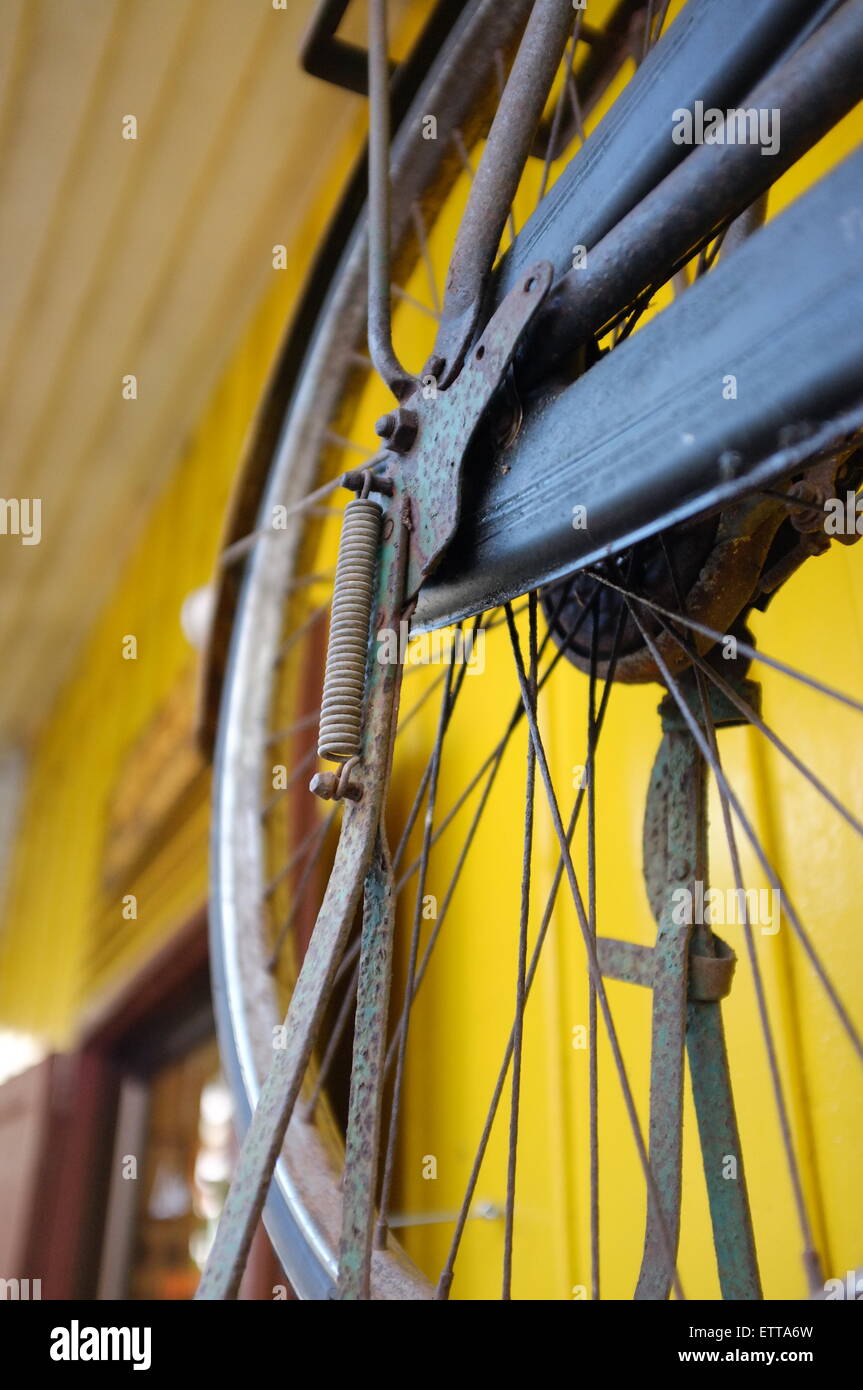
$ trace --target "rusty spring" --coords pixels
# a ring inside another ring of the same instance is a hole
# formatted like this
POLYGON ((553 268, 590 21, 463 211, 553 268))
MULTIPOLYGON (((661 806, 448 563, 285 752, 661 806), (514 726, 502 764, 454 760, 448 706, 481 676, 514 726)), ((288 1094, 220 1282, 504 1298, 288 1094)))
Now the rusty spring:
POLYGON ((340 762, 360 754, 364 687, 374 582, 383 516, 380 507, 369 498, 356 498, 346 505, 338 553, 319 730, 318 757, 340 762))

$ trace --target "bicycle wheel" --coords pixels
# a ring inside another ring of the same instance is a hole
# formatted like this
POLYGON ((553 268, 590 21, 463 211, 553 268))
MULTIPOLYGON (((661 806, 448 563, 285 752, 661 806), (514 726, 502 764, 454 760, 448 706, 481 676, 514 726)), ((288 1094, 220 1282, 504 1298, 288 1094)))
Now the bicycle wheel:
MULTIPOLYGON (((508 1298, 556 1245, 561 1208, 572 1228, 576 1201, 590 1209, 540 1296, 569 1296, 573 1286, 600 1295, 602 1189, 629 1234, 603 1289, 631 1286, 644 1243, 639 1296, 665 1296, 692 1256, 678 1250, 680 1155, 662 1156, 653 1129, 680 1126, 680 1053, 668 1077, 650 1069, 649 989, 635 1004, 614 981, 636 981, 647 939, 626 950, 597 936, 597 902, 649 922, 631 887, 621 895, 596 840, 597 751, 612 687, 625 691, 625 713, 608 715, 619 758, 632 757, 642 804, 647 768, 625 727, 657 698, 638 684, 657 679, 669 690, 645 829, 645 875, 662 942, 679 945, 664 1015, 682 1033, 688 1011, 693 1083, 729 977, 727 967, 696 967, 664 920, 670 897, 708 879, 704 767, 713 768, 714 819, 728 835, 723 855, 711 844, 712 875, 731 895, 780 882, 725 767, 751 760, 750 732, 724 734, 721 763, 714 727, 744 723, 769 739, 751 687, 747 618, 822 542, 813 516, 857 487, 855 354, 859 332, 841 316, 850 258, 827 254, 798 305, 776 296, 801 232, 846 212, 855 170, 845 167, 759 231, 758 207, 743 215, 729 194, 720 219, 649 275, 570 352, 557 348, 547 370, 526 350, 503 375, 473 445, 462 522, 438 572, 421 588, 409 661, 387 811, 401 887, 417 889, 395 965, 403 1002, 392 1010, 386 1062, 390 1122, 360 1171, 382 1199, 369 1290, 380 1298, 443 1297, 464 1277, 466 1296, 488 1296, 492 1252, 508 1298), (439 1102, 425 1048, 449 1051, 431 968, 448 948, 442 926, 453 915, 480 923, 472 990, 449 1017, 460 1059, 470 1055, 469 1017, 496 1020, 504 1062, 472 1077, 458 1106, 443 1204, 421 1210, 422 1187, 443 1159, 431 1146, 408 1162, 397 1124, 418 1084, 439 1102), (560 978, 580 981, 566 1004, 585 1029, 587 1070, 574 1088, 590 1118, 575 1190, 537 1218, 532 1207, 554 1174, 540 1152, 550 1115, 571 1148, 569 1106, 551 1105, 525 1039, 561 1010, 560 978), (734 341, 753 381, 772 364, 765 344, 779 341, 786 381, 729 417, 697 394, 722 357, 703 348, 705 322, 734 341), (585 743, 570 823, 533 803, 553 764, 536 715, 537 692, 561 702, 544 720, 578 719, 585 743), (494 811, 494 785, 530 727, 525 819, 494 811), (496 917, 514 896, 514 982, 481 968, 494 955, 496 917), (600 1147, 598 1083, 616 1071, 622 1096, 608 1097, 609 1130, 632 1130, 625 1159, 600 1147), (502 729, 472 779, 460 771, 488 709, 499 709, 502 729), (800 338, 839 329, 818 373, 795 355, 800 338), (577 486, 559 473, 575 417, 583 433, 577 486), (692 864, 669 865, 669 807, 680 817, 692 864), (497 878, 493 908, 473 917, 458 897, 497 878), (425 633, 476 631, 458 663, 425 633), (611 486, 609 463, 634 444, 635 477, 611 486), (509 1139, 493 1127, 505 1086, 511 1087, 509 1139), (750 290, 749 318, 718 312, 750 290), (628 1016, 626 1060, 611 1008, 628 1016), (645 371, 657 364, 651 409, 643 398, 645 371), (582 807, 586 842, 568 850, 582 807), (485 1124, 477 1123, 478 1094, 493 1099, 485 1124), (615 435, 607 426, 610 400, 624 418, 615 435), (517 668, 492 670, 513 644, 517 668), (732 821, 753 832, 744 856, 732 821), (516 1177, 529 1198, 516 1222, 516 1177), (391 1236, 406 1227, 410 1261, 391 1236), (546 1018, 536 1022, 538 990, 546 993, 546 1018), (656 432, 676 432, 676 454, 656 432), (489 1193, 476 1184, 497 1167, 489 1193), (642 1114, 651 1088, 650 1135, 642 1114)), ((280 1025, 333 862, 337 815, 309 798, 338 525, 327 499, 387 398, 365 355, 366 227, 361 222, 336 275, 286 416, 238 608, 220 730, 214 826, 213 959, 221 1044, 245 1129, 283 1035, 280 1025)), ((546 103, 546 123, 517 191, 504 255, 472 342, 536 262, 550 261, 558 287, 573 256, 567 213, 579 206, 579 241, 590 255, 684 163, 660 118, 702 91, 727 104, 806 39, 804 6, 771 4, 754 18, 735 6, 690 3, 670 25, 663 12, 633 30, 628 6, 617 6, 598 32, 567 31, 566 57, 546 103)), ((410 343, 422 391, 446 393, 442 368, 421 376, 441 311, 434 272, 459 225, 480 143, 531 7, 479 3, 467 7, 393 147, 396 342, 410 343), (437 121, 437 140, 422 138, 429 114, 437 121)), ((336 991, 315 1023, 314 1053, 281 1150, 265 1219, 290 1281, 303 1297, 329 1297, 339 1285, 344 1160, 360 923, 342 941, 336 991)), ((739 1013, 758 1018, 765 1045, 759 1077, 777 1104, 780 1153, 812 1288, 828 1275, 827 1221, 799 1154, 814 1135, 778 1050, 768 1004, 777 962, 760 960, 748 911, 740 925, 754 981, 739 1013)), ((713 1093, 697 1105, 704 1165, 733 1157, 742 1236, 719 1273, 726 1297, 759 1293, 739 1141, 727 1133, 728 1105, 713 1093)), ((842 1045, 860 1053, 859 1036, 788 893, 782 918, 824 993, 842 1045)), ((861 823, 807 762, 781 743, 840 821, 835 858, 855 851, 861 823)), ((850 140, 847 123, 833 133, 829 160, 838 160, 850 140)), ((756 1217, 770 1181, 748 1174, 756 1217)), ((697 920, 704 956, 729 960, 697 920)), ((777 203, 798 191, 791 173, 771 196, 777 203)), ((704 1202, 690 1224, 701 1242, 708 1217, 704 1202)), ((727 1199, 708 1170, 711 1209, 727 1199)), ((654 987, 654 1056, 662 995, 654 987)), ((405 416, 381 426, 390 445, 405 416)))

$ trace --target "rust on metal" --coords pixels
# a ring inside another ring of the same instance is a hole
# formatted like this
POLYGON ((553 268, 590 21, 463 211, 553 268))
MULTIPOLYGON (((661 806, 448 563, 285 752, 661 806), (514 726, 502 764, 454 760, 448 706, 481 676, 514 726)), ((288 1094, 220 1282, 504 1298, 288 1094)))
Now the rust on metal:
MULTIPOLYGON (((360 802, 346 802, 335 861, 280 1035, 274 1043, 273 1059, 240 1152, 238 1163, 196 1298, 216 1301, 235 1297, 291 1114, 295 1105, 355 915, 375 847, 384 793, 390 770, 393 719, 401 675, 401 663, 379 663, 369 651, 366 719, 363 735, 363 761, 354 774, 364 790, 360 802)), ((382 547, 378 579, 377 625, 397 628, 403 611, 407 536, 405 525, 395 525, 392 542, 382 547)), ((397 498, 390 504, 401 518, 403 504, 397 498)))
POLYGON ((407 597, 413 597, 437 564, 456 529, 460 511, 465 456, 491 400, 500 389, 520 339, 536 315, 551 285, 552 266, 542 261, 528 270, 505 298, 470 353, 458 377, 446 390, 424 388, 409 399, 410 412, 417 416, 416 441, 410 451, 391 465, 412 504, 412 531, 407 583, 407 597))
POLYGON ((574 12, 568 0, 536 0, 497 109, 460 225, 447 276, 443 310, 433 354, 440 364, 442 386, 449 386, 460 372, 480 318, 484 293, 500 243, 501 236, 541 119, 543 110, 572 29, 574 12))
POLYGON ((782 140, 771 158, 763 158, 758 143, 705 144, 696 148, 591 248, 584 266, 559 279, 537 326, 537 348, 525 365, 532 382, 549 371, 579 344, 605 332, 650 286, 658 287, 737 215, 754 202, 863 97, 863 7, 854 3, 842 6, 814 34, 749 93, 742 104, 748 109, 782 111, 782 140))
MULTIPOLYGON (((656 1192, 649 1195, 643 1259, 636 1298, 666 1299, 674 1272, 662 1233, 662 1221, 676 1249, 679 1234, 682 1146, 683 1043, 688 1054, 721 1286, 724 1298, 758 1299, 761 1295, 753 1233, 719 1002, 730 990, 735 964, 734 952, 703 922, 674 923, 671 897, 680 887, 694 896, 695 883, 707 884, 708 873, 705 763, 697 744, 670 694, 662 700, 663 735, 651 778, 644 824, 644 872, 648 895, 659 929, 652 961, 652 985, 654 992, 650 1106, 650 1163, 656 1178, 656 1192), (736 1160, 734 1181, 725 1177, 728 1158, 736 1160)), ((708 715, 715 725, 738 723, 741 715, 720 692, 711 691, 708 715)), ((681 683, 688 708, 702 721, 706 717, 692 673, 681 683)), ((758 687, 743 679, 738 686, 757 703, 758 687)))
POLYGON ((370 1270, 379 1159, 379 1147, 392 967, 395 885, 389 848, 381 825, 373 859, 365 881, 364 908, 343 1187, 342 1230, 339 1257, 338 1298, 345 1300, 369 1298, 370 1270))
POLYGON ((665 730, 651 775, 644 825, 643 854, 648 895, 658 928, 652 961, 653 975, 649 1156, 656 1186, 649 1192, 642 1264, 635 1295, 637 1299, 667 1299, 672 1285, 680 1225, 684 1060, 688 974, 691 926, 676 921, 674 893, 680 889, 694 894, 695 882, 705 880, 707 856, 704 762, 688 732, 665 730))

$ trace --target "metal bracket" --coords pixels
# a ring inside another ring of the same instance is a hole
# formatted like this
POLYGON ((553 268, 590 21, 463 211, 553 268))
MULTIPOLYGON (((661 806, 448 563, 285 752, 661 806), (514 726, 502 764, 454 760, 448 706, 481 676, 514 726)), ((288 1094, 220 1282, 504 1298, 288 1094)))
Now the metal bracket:
MULTIPOLYGON (((337 853, 312 936, 294 988, 279 1045, 274 1044, 273 1059, 245 1138, 196 1298, 200 1300, 235 1299, 252 1240, 288 1126, 364 888, 375 874, 374 854, 381 841, 381 813, 390 770, 393 731, 402 671, 402 662, 380 664, 369 651, 367 681, 367 718, 363 733, 362 763, 354 771, 363 796, 357 801, 346 801, 337 853)), ((379 626, 398 626, 403 604, 407 534, 403 525, 395 524, 389 541, 383 546, 378 570, 376 620, 379 626)), ((391 503, 391 517, 398 523, 399 505, 391 503)))
POLYGON ((713 943, 716 949, 716 955, 702 954, 694 950, 690 954, 689 964, 688 999, 702 1002, 717 1002, 729 994, 736 966, 736 955, 728 945, 714 934, 713 943))
MULTIPOLYGON (((300 49, 300 64, 305 72, 331 84, 363 96, 368 96, 368 54, 363 48, 337 37, 337 30, 352 0, 322 0, 315 12, 300 49)), ((395 72, 395 64, 390 62, 390 72, 395 72)))
MULTIPOLYGON (((703 1002, 715 1002, 729 995, 736 965, 736 955, 728 945, 714 934, 715 955, 701 954, 694 948, 690 950, 688 977, 688 999, 703 1002)), ((605 977, 653 988, 656 974, 655 947, 611 938, 597 938, 597 954, 601 972, 605 977)))
MULTIPOLYGON (((683 1110, 684 1049, 688 1055, 722 1294, 727 1299, 758 1299, 761 1295, 755 1248, 719 1002, 730 990, 735 963, 734 952, 700 921, 677 924, 672 906, 675 889, 692 890, 708 879, 708 856, 705 763, 690 731, 679 727, 667 695, 660 705, 664 731, 651 776, 644 822, 644 860, 646 887, 658 928, 655 948, 613 943, 604 949, 610 965, 653 988, 649 1155, 657 1191, 649 1196, 643 1258, 636 1299, 667 1299, 674 1272, 668 1246, 676 1251, 680 1222, 683 1110), (727 1159, 735 1160, 735 1178, 726 1180, 727 1159)), ((720 725, 735 723, 738 711, 716 706, 711 713, 720 725)), ((695 681, 685 682, 690 697, 696 697, 695 681)))
POLYGON ((459 375, 446 390, 426 383, 402 404, 416 414, 416 441, 407 453, 393 455, 389 471, 398 488, 410 499, 412 530, 405 598, 410 600, 434 569, 455 531, 459 519, 465 456, 485 412, 502 384, 522 335, 533 320, 551 286, 553 269, 550 263, 542 261, 528 270, 505 298, 469 354, 459 375))
MULTIPOLYGON (((320 0, 300 48, 300 66, 310 75, 342 89, 368 97, 368 55, 365 49, 338 37, 338 29, 352 0, 320 0)), ((435 52, 442 38, 464 7, 465 0, 438 0, 407 63, 412 63, 414 55, 421 46, 427 51, 433 42, 435 52)), ((390 61, 390 74, 399 78, 404 65, 390 61)))

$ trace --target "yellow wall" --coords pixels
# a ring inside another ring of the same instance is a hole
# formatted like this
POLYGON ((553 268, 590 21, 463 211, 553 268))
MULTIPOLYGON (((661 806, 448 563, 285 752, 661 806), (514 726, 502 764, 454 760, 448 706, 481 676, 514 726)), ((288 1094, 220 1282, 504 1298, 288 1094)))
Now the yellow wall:
POLYGON ((194 658, 179 623, 182 599, 212 576, 227 504, 246 433, 284 329, 324 231, 359 138, 359 130, 338 167, 333 168, 296 241, 288 248, 287 271, 273 271, 273 285, 253 318, 168 487, 147 518, 112 599, 101 616, 34 749, 0 945, 0 1018, 3 1026, 38 1034, 51 1046, 69 1045, 87 1009, 128 977, 130 971, 206 899, 208 812, 204 785, 164 851, 119 892, 104 887, 101 869, 109 802, 128 752, 194 658), (123 918, 121 896, 126 893, 138 896, 138 919, 123 918), (123 638, 130 634, 137 637, 138 659, 123 660, 123 638))
MULTIPOLYGON (((404 1177, 399 1210, 449 1212, 459 1206, 513 1017, 525 745, 523 730, 509 751, 414 1011, 409 1052, 404 1177), (437 1158, 437 1181, 422 1176, 427 1155, 437 1158)), ((519 1167, 514 1296, 567 1299, 575 1285, 589 1285, 588 1220, 587 1053, 572 1047, 572 1029, 587 1022, 586 969, 578 924, 563 887, 527 1013, 519 1167)), ((803 1173, 828 1276, 857 1266, 863 1241, 854 1159, 863 1130, 859 1065, 784 918, 777 936, 755 934, 803 1173)), ((724 766, 859 1028, 863 973, 856 945, 859 854, 856 836, 797 773, 744 729, 719 736, 724 766)), ((800 1247, 741 927, 717 928, 738 954, 737 976, 724 1013, 766 1292, 772 1297, 804 1295, 800 1247)), ((649 772, 659 738, 656 689, 619 688, 612 693, 598 761, 598 919, 600 933, 651 943, 654 929, 640 877, 642 816, 649 772)), ((860 556, 839 547, 788 588, 754 624, 764 650, 853 692, 863 688, 860 556), (825 627, 822 614, 845 607, 842 643, 825 627)), ((629 1298, 637 1276, 644 1222, 643 1185, 607 1042, 600 1022, 602 1248, 605 1296, 629 1298)), ((764 717, 847 805, 860 807, 863 779, 853 750, 857 716, 769 671, 764 678, 764 717)), ((487 638, 485 674, 467 677, 444 759, 438 805, 445 813, 494 745, 518 696, 505 634, 499 630, 487 638)), ((542 723, 550 765, 566 815, 572 802, 571 770, 586 760, 586 680, 566 667, 545 703, 542 723)), ((689 1297, 718 1296, 693 1110, 687 1100, 684 1228, 679 1271, 689 1297)), ((649 994, 635 987, 610 983, 609 995, 645 1130, 649 1081, 649 994)), ((454 1295, 496 1297, 500 1288, 502 1222, 477 1219, 468 1224, 454 1295)), ((557 856, 557 844, 539 790, 531 949, 557 856)), ((477 1202, 504 1205, 508 1087, 477 1191, 477 1202)), ((426 891, 443 899, 473 807, 471 802, 436 851, 426 891)), ((430 1271, 440 1266, 453 1228, 445 1224, 419 1227, 407 1236, 410 1251, 430 1271)), ((718 801, 710 800, 712 884, 733 887, 718 801)), ((431 730, 434 700, 425 729, 412 725, 401 801, 408 805, 431 730)), ((750 853, 743 853, 746 886, 766 885, 750 853)), ((586 873, 583 821, 574 862, 584 892, 586 873)))
MULTIPOLYGON (((401 1180, 395 1211, 445 1216, 459 1207, 511 1024, 514 1000, 525 746, 523 729, 507 754, 413 1013, 405 1095, 401 1180)), ((527 1012, 521 1120, 514 1297, 561 1299, 590 1284, 588 1237, 587 1054, 572 1047, 573 1028, 587 1021, 586 969, 577 921, 563 890, 527 1012)), ((858 1064, 785 920, 777 934, 756 937, 802 1176, 825 1276, 843 1275, 861 1259, 863 1225, 853 1189, 863 1121, 858 1064)), ((720 735, 726 770, 833 977, 859 1019, 863 974, 856 946, 855 885, 860 858, 855 835, 792 768, 745 729, 720 735)), ((770 1298, 805 1296, 801 1248, 741 927, 720 930, 741 960, 725 1017, 765 1291, 770 1298)), ((600 933, 650 943, 655 933, 641 878, 642 817, 649 772, 659 739, 658 689, 620 688, 612 696, 598 767, 598 908, 600 933)), ((863 687, 863 637, 858 553, 838 546, 811 564, 751 623, 766 651, 854 693, 863 687), (835 627, 824 623, 824 614, 842 614, 835 627)), ((644 1187, 604 1031, 600 1028, 603 1296, 630 1298, 637 1277, 644 1227, 644 1187)), ((765 718, 848 806, 861 806, 861 773, 851 756, 857 715, 769 670, 762 672, 765 718)), ((446 813, 494 746, 519 696, 504 628, 488 634, 484 674, 467 677, 447 740, 438 795, 438 815, 446 813)), ((693 1107, 687 1096, 681 1281, 689 1298, 719 1296, 693 1107)), ((572 768, 585 763, 586 680, 565 665, 545 696, 542 720, 552 771, 563 806, 570 805, 572 768)), ((650 996, 636 987, 610 983, 609 994, 645 1132, 649 1083, 650 996)), ((453 1296, 499 1296, 504 1223, 498 1218, 468 1222, 453 1296)), ((437 697, 431 698, 399 744, 390 804, 395 839, 425 765, 437 718, 437 697)), ((771 216, 859 140, 859 117, 845 122, 779 186, 771 200, 771 216)), ((508 1086, 476 1191, 476 1202, 502 1211, 505 1199, 508 1086)), ((393 323, 395 344, 408 368, 418 369, 431 345, 434 325, 413 306, 400 304, 393 323)), ((474 797, 433 852, 426 890, 442 904, 475 803, 474 797)), ((556 841, 539 792, 531 946, 557 856, 556 841)), ((453 1222, 441 1219, 403 1232, 409 1252, 433 1277, 445 1258, 453 1222)), ((430 240, 439 278, 468 186, 463 178, 430 240)), ((734 886, 716 796, 711 801, 712 882, 721 889, 734 886)), ((370 381, 353 422, 352 437, 367 444, 387 398, 379 384, 370 381)), ((324 572, 334 559, 339 520, 324 522, 309 569, 324 572)), ((407 674, 401 708, 409 708, 439 672, 407 674)), ((540 170, 529 168, 516 212, 520 226, 533 204, 540 170)), ((767 885, 739 831, 746 886, 767 885)), ((414 908, 409 891, 400 911, 402 958, 414 908)), ((417 300, 429 302, 425 271, 419 266, 408 288, 417 300)), ((318 592, 296 601, 296 626, 322 598, 318 592)), ((576 870, 585 885, 584 827, 577 837, 576 870)))
MULTIPOLYGON (((162 855, 127 888, 141 898, 137 922, 123 921, 119 900, 100 884, 106 809, 125 754, 191 659, 177 619, 182 598, 210 576, 226 500, 247 423, 344 169, 339 169, 249 329, 174 478, 149 520, 114 595, 35 750, 0 960, 0 1021, 64 1046, 73 1038, 84 1006, 114 987, 205 895, 207 808, 203 792, 162 855), (138 661, 121 660, 121 640, 129 632, 138 637, 138 661)), ((524 750, 523 731, 511 750, 417 1008, 412 1028, 403 1147, 402 1210, 444 1212, 458 1205, 512 1016, 524 750), (437 1157, 437 1181, 422 1177, 425 1156, 437 1157)), ((586 1054, 572 1047, 572 1029, 586 1020, 585 969, 576 920, 561 896, 528 1012, 514 1293, 562 1299, 589 1282, 587 1239, 586 1054)), ((806 1179, 830 1273, 840 1275, 863 1259, 863 1233, 852 1158, 863 1122, 854 1060, 785 922, 779 934, 758 940, 806 1179)), ((722 736, 731 782, 756 810, 758 825, 831 972, 853 1003, 863 992, 855 903, 856 880, 853 836, 796 774, 742 730, 722 736)), ((655 690, 622 689, 612 697, 599 763, 598 892, 601 932, 650 942, 653 930, 640 877, 641 821, 645 788, 658 736, 655 690)), ((799 1247, 747 970, 742 963, 725 1014, 768 1294, 803 1294, 799 1247)), ((863 684, 863 595, 856 552, 840 549, 812 563, 754 624, 766 649, 853 691, 863 684)), ((643 1231, 643 1192, 607 1046, 601 1042, 603 1253, 607 1297, 631 1295, 643 1231)), ((848 804, 861 803, 861 774, 854 760, 854 715, 772 673, 765 678, 765 715, 848 804)), ((517 696, 503 629, 488 638, 486 673, 467 679, 438 801, 447 808, 485 755, 517 696)), ((542 712, 552 769, 564 792, 585 756, 585 680, 565 667, 542 712)), ((689 1107, 681 1277, 689 1295, 715 1296, 706 1202, 689 1107)), ((609 986, 643 1123, 647 1116, 649 997, 630 986, 609 986)), ((502 1223, 470 1221, 455 1295, 492 1298, 499 1289, 502 1223)), ((394 802, 408 804, 433 722, 433 702, 407 738, 394 802)), ((506 1124, 496 1129, 476 1198, 502 1206, 506 1124)), ((407 1232, 408 1248, 430 1270, 440 1263, 452 1228, 444 1222, 407 1232)), ((398 326, 405 355, 418 366, 430 323, 403 306, 398 326)), ((429 891, 443 897, 466 815, 435 857, 429 891)), ((852 139, 847 125, 803 165, 807 177, 839 156, 852 139)), ((546 881, 557 859, 551 827, 538 813, 537 866, 546 881)), ((433 239, 440 274, 464 183, 433 239)), ((355 424, 362 439, 384 400, 372 387, 355 424)), ((720 835, 713 835, 714 871, 720 886, 731 883, 720 835)), ((774 209, 800 185, 796 174, 771 203, 774 209)), ((425 295, 420 272, 411 291, 425 295)))

